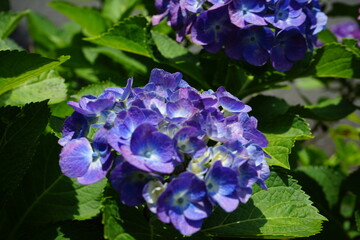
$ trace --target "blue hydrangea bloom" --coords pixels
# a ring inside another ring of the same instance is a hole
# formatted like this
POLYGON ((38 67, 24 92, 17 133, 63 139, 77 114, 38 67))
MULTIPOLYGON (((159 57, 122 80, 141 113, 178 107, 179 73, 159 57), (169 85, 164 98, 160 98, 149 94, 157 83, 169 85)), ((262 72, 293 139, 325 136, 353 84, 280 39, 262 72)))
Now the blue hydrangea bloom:
POLYGON ((133 88, 131 78, 124 88, 107 88, 98 96, 83 96, 79 102, 68 103, 76 110, 64 123, 63 136, 59 141, 63 148, 60 154, 60 168, 65 175, 76 178, 81 185, 94 183, 106 177, 111 168, 114 156, 117 156, 116 163, 109 176, 112 187, 119 192, 121 202, 132 207, 146 203, 151 211, 163 222, 170 223, 183 234, 190 235, 200 230, 203 221, 211 213, 213 206, 218 205, 226 211, 231 212, 240 204, 248 200, 252 192, 252 185, 256 183, 266 189, 265 181, 269 175, 269 169, 265 159, 266 155, 262 148, 268 144, 264 135, 257 128, 257 119, 248 115, 252 108, 221 87, 215 92, 211 90, 200 92, 193 88, 183 79, 181 73, 170 73, 155 68, 151 73, 149 83, 142 88, 133 88), (95 135, 87 134, 93 130, 97 131, 95 135), (210 143, 216 141, 215 146, 210 143))
POLYGON ((110 149, 106 140, 106 129, 99 129, 94 138, 93 144, 91 144, 86 138, 82 137, 81 138, 72 140, 65 145, 61 152, 60 157, 60 164, 61 170, 66 176, 71 177, 76 177, 78 182, 82 184, 91 184, 96 182, 104 178, 111 167, 112 163, 112 155, 110 149))
POLYGON ((272 48, 274 40, 274 35, 272 31, 266 27, 254 26, 249 26, 237 31, 237 37, 228 40, 225 51, 227 55, 231 58, 238 60, 243 60, 253 65, 257 66, 261 66, 267 63, 269 56, 269 50, 272 48))
POLYGON ((174 165, 173 163, 175 154, 172 139, 167 136, 167 135, 160 132, 153 126, 149 124, 145 123, 137 127, 133 133, 130 142, 130 146, 126 145, 121 145, 121 152, 124 157, 129 163, 138 168, 144 171, 150 172, 153 171, 161 173, 172 173, 174 169, 174 165))
POLYGON ((247 24, 260 25, 266 25, 267 23, 265 22, 264 15, 266 7, 265 5, 266 1, 264 0, 233 0, 231 4, 229 6, 229 11, 231 22, 240 28, 244 28, 247 24))
POLYGON ((210 199, 219 204, 221 208, 227 212, 231 212, 235 210, 239 204, 239 200, 236 192, 238 187, 237 185, 238 181, 236 172, 230 168, 222 166, 222 161, 216 161, 205 177, 206 186, 210 199))
POLYGON ((227 6, 223 6, 218 8, 202 12, 197 18, 196 21, 192 27, 191 33, 191 37, 192 41, 201 45, 208 51, 213 53, 219 51, 222 47, 228 35, 231 35, 235 28, 230 22, 227 6))
POLYGON ((111 171, 110 179, 112 187, 118 191, 120 195, 121 202, 127 205, 132 206, 136 206, 141 204, 145 202, 145 201, 142 195, 144 186, 152 179, 157 178, 148 173, 141 170, 137 168, 125 161, 121 161, 121 163, 117 164, 115 168, 111 171))
POLYGON ((175 179, 171 181, 164 192, 158 197, 157 215, 160 220, 165 223, 172 223, 176 229, 178 229, 183 235, 190 235, 200 230, 203 221, 211 212, 211 205, 207 197, 207 190, 204 182, 200 180, 197 176, 189 172, 183 172, 175 179))
MULTIPOLYGON (((317 34, 324 29, 327 21, 327 15, 322 11, 318 0, 210 0, 206 1, 202 0, 155 0, 155 6, 161 14, 153 16, 153 25, 158 24, 163 18, 167 18, 168 23, 177 33, 177 41, 184 41, 185 35, 190 34, 190 39, 195 43, 200 45, 209 52, 214 53, 219 51, 224 48, 225 52, 230 58, 241 61, 245 61, 252 65, 259 66, 265 65, 269 59, 269 53, 274 47, 273 55, 279 52, 278 42, 274 42, 274 33, 277 34, 283 30, 296 27, 300 30, 302 37, 296 35, 301 41, 305 37, 307 45, 306 48, 312 51, 317 39, 317 34)), ((279 71, 286 71, 290 69, 292 65, 287 61, 277 61, 275 69, 279 71)))
POLYGON ((294 27, 290 27, 281 31, 276 35, 275 46, 271 50, 270 56, 272 64, 274 68, 280 71, 285 71, 290 70, 294 62, 301 59, 305 56, 307 48, 306 41, 298 28, 294 27))

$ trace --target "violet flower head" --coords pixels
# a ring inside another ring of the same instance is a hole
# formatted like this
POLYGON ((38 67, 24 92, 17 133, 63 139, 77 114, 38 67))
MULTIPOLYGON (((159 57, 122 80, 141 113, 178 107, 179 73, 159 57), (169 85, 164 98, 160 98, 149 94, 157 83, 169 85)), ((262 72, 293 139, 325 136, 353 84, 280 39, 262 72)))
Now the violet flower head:
POLYGON ((96 182, 104 178, 111 167, 112 163, 112 155, 109 147, 106 140, 106 129, 99 129, 94 138, 93 144, 91 144, 86 138, 82 137, 81 138, 72 140, 65 145, 61 152, 60 157, 60 164, 61 170, 66 176, 71 177, 76 177, 79 183, 84 184, 91 184, 96 182))
POLYGON ((243 60, 253 65, 257 66, 261 66, 267 63, 269 56, 269 52, 273 45, 274 40, 274 36, 272 31, 268 27, 253 26, 249 26, 237 32, 237 36, 229 40, 227 43, 225 51, 228 56, 233 59, 239 60, 243 60))
POLYGON ((358 45, 360 48, 360 29, 359 24, 353 21, 350 21, 342 23, 332 26, 331 29, 332 31, 335 35, 340 42, 343 38, 353 38, 358 40, 358 45))
MULTIPOLYGON (((158 24, 161 19, 167 17, 169 25, 176 31, 177 37, 177 41, 183 41, 186 35, 190 35, 188 39, 195 43, 200 45, 208 52, 215 53, 224 49, 226 54, 234 60, 245 61, 254 66, 263 66, 268 62, 269 56, 269 52, 275 47, 274 54, 279 53, 278 43, 274 43, 274 33, 278 33, 288 28, 298 28, 305 39, 307 43, 306 49, 313 50, 317 40, 317 34, 326 28, 327 16, 322 10, 318 0, 206 0, 158 0, 154 2, 160 14, 153 17, 153 25, 158 24)), ((289 62, 283 62, 283 66, 277 65, 276 69, 282 71, 286 71, 290 69, 293 64, 289 62)), ((301 59, 295 58, 298 60, 291 60, 292 63, 301 59)))
POLYGON ((266 7, 265 4, 265 0, 233 0, 231 4, 229 6, 229 11, 231 22, 238 27, 241 28, 246 27, 244 26, 248 24, 259 25, 266 25, 267 23, 265 22, 264 15, 266 7))
POLYGON ((305 56, 307 48, 306 41, 301 33, 298 28, 293 27, 282 30, 278 33, 275 42, 275 46, 271 50, 270 56, 272 64, 275 69, 279 71, 285 71, 290 70, 294 62, 301 59, 305 56))
POLYGON ((171 181, 165 191, 160 195, 158 200, 157 215, 160 220, 165 223, 172 223, 176 229, 178 229, 183 235, 190 235, 200 230, 203 220, 208 217, 211 211, 211 205, 207 197, 207 192, 204 181, 199 180, 197 176, 189 172, 184 172, 175 179, 171 181))
POLYGON ((197 18, 192 28, 191 33, 191 37, 192 41, 201 45, 208 51, 214 53, 220 50, 225 42, 225 39, 234 32, 234 26, 230 22, 227 4, 225 6, 210 10, 202 12, 197 18))
MULTIPOLYGON (((120 202, 130 206, 135 206, 146 203, 150 210, 164 223, 170 223, 184 235, 190 235, 200 230, 202 223, 210 214, 214 206, 218 205, 225 211, 230 212, 235 210, 239 204, 247 201, 251 196, 253 184, 257 183, 266 190, 265 181, 269 174, 269 169, 265 159, 266 155, 262 148, 267 146, 268 142, 265 137, 257 128, 257 120, 249 115, 251 108, 222 87, 215 92, 211 90, 200 92, 183 80, 181 73, 169 73, 160 69, 154 69, 151 73, 149 83, 142 88, 133 88, 131 78, 124 88, 111 87, 106 89, 97 97, 88 95, 81 98, 79 102, 69 103, 76 111, 66 119, 59 144, 63 146, 60 156, 61 171, 67 176, 76 178, 80 184, 92 184, 106 177, 110 170, 109 179, 113 188, 119 192, 120 202), (114 156, 116 156, 115 167, 111 170, 114 156)), ((245 28, 254 28, 263 29, 259 25, 245 28)))

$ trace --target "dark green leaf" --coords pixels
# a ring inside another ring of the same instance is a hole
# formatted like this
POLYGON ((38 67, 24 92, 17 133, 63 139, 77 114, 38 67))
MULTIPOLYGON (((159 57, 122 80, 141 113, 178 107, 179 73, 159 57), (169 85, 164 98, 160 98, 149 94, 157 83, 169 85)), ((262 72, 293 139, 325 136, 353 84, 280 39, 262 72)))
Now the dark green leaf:
POLYGON ((110 24, 108 20, 102 17, 99 11, 86 7, 81 7, 71 3, 64 1, 53 1, 49 3, 50 8, 51 7, 63 14, 78 24, 83 28, 85 35, 91 36, 98 35, 106 31, 110 24))
POLYGON ((42 73, 50 70, 58 66, 69 59, 71 56, 62 56, 57 60, 42 57, 39 55, 25 52, 13 51, 0 51, 0 94, 4 93, 33 78, 38 76, 42 73))
POLYGON ((61 138, 62 136, 62 129, 65 119, 63 118, 58 117, 54 116, 51 116, 49 120, 49 125, 48 125, 50 128, 50 132, 54 134, 56 137, 61 138))
POLYGON ((102 209, 103 214, 104 234, 105 239, 114 240, 135 240, 130 234, 126 233, 123 227, 122 226, 122 219, 120 218, 119 209, 116 201, 113 199, 108 198, 104 201, 102 209))
POLYGON ((340 97, 337 98, 325 100, 319 103, 314 105, 310 105, 300 106, 293 107, 291 111, 300 115, 303 117, 308 118, 324 121, 335 121, 344 118, 356 110, 355 106, 349 101, 340 97))
POLYGON ((325 44, 329 43, 338 42, 336 36, 328 29, 326 29, 319 32, 318 37, 321 42, 325 44))
POLYGON ((357 232, 358 230, 360 233, 360 210, 359 210, 355 212, 355 219, 357 228, 357 232))
POLYGON ((60 223, 48 225, 36 228, 33 228, 31 232, 26 232, 26 239, 47 240, 98 240, 103 239, 102 225, 99 219, 90 219, 92 220, 80 221, 68 221, 60 223))
POLYGON ((8 105, 17 106, 32 102, 39 102, 44 100, 49 99, 49 104, 59 103, 67 98, 67 88, 65 84, 65 80, 56 73, 55 71, 51 70, 51 71, 43 73, 39 76, 21 85, 20 85, 13 89, 0 96, 0 105, 8 105))
POLYGON ((357 19, 358 15, 358 12, 355 10, 360 8, 360 4, 354 5, 349 5, 345 3, 340 2, 336 2, 332 5, 332 9, 331 11, 327 13, 327 15, 332 17, 347 16, 354 17, 352 18, 357 19))
POLYGON ((273 239, 304 237, 310 236, 320 232, 322 222, 327 219, 320 215, 315 207, 313 207, 308 195, 305 194, 295 180, 290 176, 274 171, 266 182, 268 189, 267 191, 260 189, 257 185, 253 190, 253 194, 247 204, 241 204, 238 209, 231 213, 227 213, 218 207, 213 213, 205 222, 202 231, 220 237, 253 237, 273 239))
POLYGON ((114 22, 115 22, 122 18, 127 17, 128 17, 136 5, 139 1, 140 0, 105 0, 102 11, 103 16, 104 16, 110 19, 114 22))
POLYGON ((314 180, 315 180, 317 184, 319 184, 324 194, 328 204, 329 208, 332 208, 338 203, 339 199, 340 189, 342 182, 343 181, 345 177, 342 173, 331 168, 326 167, 322 166, 311 166, 307 167, 301 167, 297 170, 304 173, 314 180))
POLYGON ((10 9, 10 5, 9 0, 2 0, 0 3, 0 11, 9 11, 10 9))
POLYGON ((60 170, 58 160, 59 159, 60 147, 57 143, 58 138, 48 135, 41 138, 40 143, 35 154, 33 163, 22 183, 7 204, 3 211, 7 220, 5 228, 8 235, 10 239, 33 227, 55 222, 70 220, 82 220, 89 219, 97 215, 100 211, 101 199, 104 188, 106 184, 106 179, 90 185, 80 185, 75 179, 71 179, 63 175, 60 170))
POLYGON ((101 45, 137 54, 148 57, 151 57, 151 54, 148 48, 148 42, 150 38, 150 34, 148 30, 149 24, 146 18, 142 16, 133 16, 133 17, 126 19, 122 21, 117 24, 107 32, 99 36, 94 37, 85 39, 91 42, 101 45))
POLYGON ((278 166, 289 169, 290 167, 288 159, 288 155, 290 154, 296 140, 305 140, 313 137, 312 136, 309 127, 305 120, 297 116, 291 115, 282 115, 277 117, 273 120, 259 126, 260 130, 264 133, 269 142, 269 146, 264 149, 271 157, 270 159, 267 159, 269 165, 273 165, 278 166))
POLYGON ((23 11, 25 12, 18 13, 4 12, 0 12, 0 39, 4 39, 8 37, 15 28, 16 28, 22 17, 26 15, 30 11, 23 11))
POLYGON ((186 48, 182 46, 178 43, 167 36, 157 32, 153 31, 151 33, 155 44, 158 50, 164 59, 157 59, 161 62, 167 63, 173 67, 178 69, 184 73, 187 74, 199 82, 206 89, 210 88, 209 84, 202 79, 202 76, 198 66, 199 66, 199 62, 195 56, 190 53, 186 48))
POLYGON ((289 107, 285 100, 273 96, 269 96, 259 95, 250 100, 247 104, 251 106, 252 110, 250 114, 251 115, 255 117, 259 120, 259 124, 262 124, 280 115, 284 114, 288 111, 289 107))
POLYGON ((350 78, 360 78, 360 68, 357 66, 360 66, 360 58, 349 48, 339 43, 332 43, 324 46, 318 49, 314 58, 316 60, 311 64, 315 69, 316 76, 321 77, 327 77, 350 78))
POLYGON ((10 107, 0 108, 0 131, 1 135, 0 140, 0 196, 0 211, 3 210, 3 206, 5 202, 19 185, 26 172, 30 166, 37 142, 38 137, 42 134, 47 124, 50 113, 46 102, 39 103, 32 103, 27 105, 21 109, 16 107, 10 107))
POLYGON ((128 56, 120 50, 114 49, 107 47, 103 47, 99 46, 101 47, 84 47, 83 50, 85 56, 88 60, 89 62, 94 63, 99 54, 101 54, 105 55, 113 60, 118 63, 124 66, 125 69, 132 72, 137 72, 145 74, 147 72, 147 68, 144 64, 137 60, 128 56))

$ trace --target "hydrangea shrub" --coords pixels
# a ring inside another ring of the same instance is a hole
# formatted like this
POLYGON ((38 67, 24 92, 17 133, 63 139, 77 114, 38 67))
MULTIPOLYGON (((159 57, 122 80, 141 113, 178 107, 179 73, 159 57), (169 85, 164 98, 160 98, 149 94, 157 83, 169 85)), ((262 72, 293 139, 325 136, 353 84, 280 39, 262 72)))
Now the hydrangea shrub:
POLYGON ((265 159, 267 155, 262 148, 268 145, 266 138, 257 128, 257 120, 249 115, 251 108, 221 87, 214 91, 210 90, 199 92, 182 79, 182 74, 177 72, 172 74, 160 69, 153 69, 148 83, 142 88, 132 88, 133 79, 129 79, 126 88, 111 87, 106 89, 97 97, 90 95, 82 96, 79 102, 70 101, 69 105, 76 111, 65 121, 59 144, 63 146, 60 156, 60 168, 66 176, 76 178, 80 184, 92 184, 106 177, 108 173, 112 185, 119 193, 121 202, 132 207, 146 203, 151 211, 164 223, 170 223, 184 235, 190 235, 200 230, 203 220, 211 214, 213 207, 218 205, 226 212, 233 212, 239 204, 247 202, 252 195, 252 185, 256 183, 266 190, 265 180, 269 177, 270 171, 265 159), (96 131, 92 136, 88 133, 96 131))
POLYGON ((295 61, 301 60, 305 55, 308 49, 312 50, 317 38, 317 34, 325 28, 327 17, 322 11, 318 0, 206 0, 156 0, 155 5, 160 14, 153 16, 152 23, 156 26, 163 18, 177 32, 176 41, 182 41, 188 33, 192 41, 200 45, 209 52, 214 53, 219 51, 224 47, 226 55, 232 59, 245 61, 252 65, 261 66, 270 61, 275 69, 279 71, 287 71, 291 69, 295 61))

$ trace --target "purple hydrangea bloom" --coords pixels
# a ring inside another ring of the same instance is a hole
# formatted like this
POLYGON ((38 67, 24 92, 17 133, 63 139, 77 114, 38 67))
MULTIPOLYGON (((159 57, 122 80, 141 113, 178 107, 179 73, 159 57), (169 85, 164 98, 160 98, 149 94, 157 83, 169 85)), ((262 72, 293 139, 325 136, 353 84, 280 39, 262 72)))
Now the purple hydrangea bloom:
POLYGON ((191 33, 191 37, 192 41, 201 45, 208 51, 213 53, 219 51, 222 47, 225 42, 226 38, 234 32, 235 28, 230 22, 228 11, 228 7, 226 4, 225 6, 210 10, 202 12, 197 18, 192 28, 191 33))
POLYGON ((223 209, 227 212, 231 212, 235 210, 239 204, 239 200, 237 196, 237 173, 232 169, 227 167, 223 167, 221 161, 216 161, 205 177, 206 187, 211 200, 215 201, 223 209))
POLYGON ((60 157, 60 164, 61 170, 66 176, 71 177, 76 177, 79 183, 84 184, 91 184, 96 182, 104 178, 109 170, 112 164, 112 157, 111 152, 106 140, 106 129, 99 129, 94 138, 93 145, 84 137, 77 139, 72 140, 65 145, 61 152, 60 157))
POLYGON ((183 172, 175 179, 171 181, 164 192, 158 197, 157 215, 160 220, 165 223, 172 223, 176 229, 178 229, 183 235, 190 235, 200 230, 203 220, 208 217, 211 211, 211 205, 207 197, 207 191, 204 182, 200 180, 197 176, 189 172, 183 172))
POLYGON ((229 11, 231 22, 240 28, 244 28, 246 24, 261 25, 265 25, 267 24, 264 19, 264 13, 266 8, 265 4, 265 0, 233 0, 231 4, 229 6, 229 11))
POLYGON ((272 14, 267 15, 265 18, 267 22, 280 29, 284 29, 288 27, 295 26, 299 26, 305 22, 306 16, 304 12, 303 13, 302 8, 294 8, 294 5, 291 4, 291 0, 279 0, 276 5, 274 13, 272 14))
MULTIPOLYGON (((245 61, 252 65, 259 66, 265 65, 268 62, 270 50, 274 48, 273 54, 279 53, 278 43, 274 42, 274 33, 278 33, 286 29, 295 27, 299 29, 302 35, 307 40, 307 47, 312 51, 317 39, 317 34, 324 29, 327 21, 327 17, 321 10, 320 5, 318 0, 207 0, 156 0, 155 5, 160 14, 153 17, 153 25, 158 24, 161 19, 167 17, 168 23, 177 33, 177 41, 183 41, 186 34, 191 34, 190 39, 195 43, 200 45, 209 52, 215 53, 224 48, 226 53, 230 58, 241 61, 245 61)), ((293 59, 291 63, 287 61, 276 61, 276 69, 282 71, 289 70, 293 64, 293 59)), ((299 41, 303 41, 301 37, 299 41)))
POLYGON ((120 149, 126 161, 127 161, 134 166, 144 171, 149 172, 153 171, 161 173, 172 173, 174 169, 174 151, 173 142, 171 138, 164 134, 160 132, 153 126, 147 123, 144 123, 137 127, 133 133, 130 142, 130 146, 126 145, 122 145, 120 149))
POLYGON ((98 97, 83 96, 79 103, 69 102, 77 110, 65 121, 62 139, 58 142, 64 146, 60 155, 60 166, 63 173, 70 177, 74 177, 82 184, 90 184, 103 179, 111 168, 113 156, 117 155, 117 162, 109 177, 112 185, 120 194, 120 199, 125 205, 135 206, 146 202, 150 210, 158 216, 161 221, 173 224, 182 234, 191 235, 200 229, 204 219, 210 214, 214 205, 218 205, 228 212, 233 211, 240 202, 246 202, 251 195, 252 185, 256 183, 265 188, 269 170, 265 160, 266 155, 262 149, 268 145, 266 138, 257 128, 257 120, 247 114, 252 109, 222 87, 215 92, 211 90, 199 92, 182 79, 181 73, 169 73, 159 69, 154 69, 151 74, 149 83, 142 88, 132 88, 132 79, 129 79, 125 88, 108 88, 98 97), (91 137, 89 128, 97 130, 95 136, 91 137))
POLYGON ((347 21, 349 22, 345 22, 332 26, 331 29, 332 31, 340 42, 343 38, 353 38, 359 40, 358 43, 359 48, 360 46, 360 29, 359 24, 353 21, 347 21))
POLYGON ((110 176, 110 180, 112 185, 119 193, 121 202, 127 205, 132 206, 136 206, 144 203, 144 199, 142 196, 143 189, 145 185, 151 180, 155 178, 155 176, 153 176, 148 173, 136 168, 127 162, 121 161, 112 171, 110 176))
POLYGON ((300 60, 305 56, 307 49, 306 41, 299 29, 295 27, 291 27, 283 30, 279 32, 276 36, 275 45, 271 50, 270 56, 272 64, 275 69, 279 71, 286 71, 290 70, 294 62, 300 60))
POLYGON ((244 60, 249 63, 256 66, 261 66, 267 63, 269 56, 269 50, 272 48, 274 40, 274 35, 272 31, 267 27, 253 26, 248 26, 243 29, 238 31, 236 37, 229 40, 227 43, 225 51, 228 56, 233 59, 240 60, 244 60))
POLYGON ((65 119, 62 131, 62 138, 57 142, 62 146, 63 146, 73 139, 77 139, 82 137, 86 137, 88 133, 89 129, 89 124, 87 118, 82 115, 76 112, 75 112, 70 116, 65 119))

